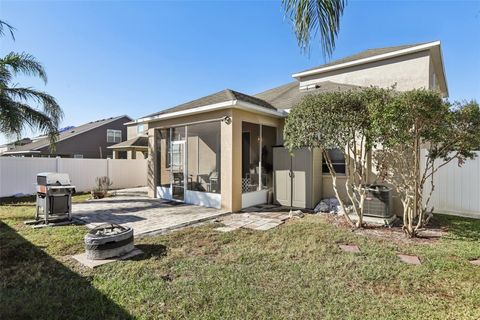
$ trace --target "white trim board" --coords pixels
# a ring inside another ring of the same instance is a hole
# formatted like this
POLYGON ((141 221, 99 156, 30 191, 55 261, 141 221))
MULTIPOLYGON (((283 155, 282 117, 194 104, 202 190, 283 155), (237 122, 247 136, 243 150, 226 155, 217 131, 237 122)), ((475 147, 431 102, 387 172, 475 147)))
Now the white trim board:
POLYGON ((263 204, 267 203, 268 191, 269 190, 261 190, 257 191, 250 192, 244 193, 242 193, 242 209, 261 204, 263 204))
POLYGON ((213 111, 223 109, 227 109, 231 108, 245 110, 250 111, 255 113, 266 114, 273 116, 282 118, 286 116, 286 112, 282 110, 275 110, 256 105, 252 103, 236 100, 232 100, 213 104, 189 109, 180 111, 172 112, 151 117, 145 118, 141 118, 125 124, 127 125, 145 123, 191 115, 213 111))
POLYGON ((217 208, 220 209, 221 207, 221 194, 205 192, 198 191, 186 190, 185 193, 185 203, 197 205, 207 207, 217 208))

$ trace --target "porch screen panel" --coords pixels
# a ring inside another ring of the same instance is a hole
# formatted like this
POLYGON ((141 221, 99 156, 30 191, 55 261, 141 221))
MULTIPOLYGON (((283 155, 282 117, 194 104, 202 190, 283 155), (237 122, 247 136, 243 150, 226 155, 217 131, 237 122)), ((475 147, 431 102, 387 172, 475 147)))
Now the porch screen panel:
POLYGON ((276 143, 276 128, 264 125, 262 125, 261 130, 262 134, 261 145, 262 143, 261 156, 261 168, 262 166, 261 175, 261 185, 262 189, 271 189, 273 186, 273 147, 276 143))
POLYGON ((260 131, 260 126, 261 125, 247 122, 242 122, 242 192, 250 192, 260 190, 260 182, 259 178, 260 170, 260 159, 261 155, 260 150, 260 142, 261 138, 260 131))
POLYGON ((221 189, 221 155, 220 151, 221 143, 220 121, 200 124, 192 125, 187 126, 187 167, 188 177, 187 186, 188 190, 213 193, 220 193, 221 189))
POLYGON ((157 147, 157 157, 158 161, 157 172, 157 185, 164 187, 170 187, 170 170, 168 166, 170 154, 170 134, 169 129, 160 129, 158 131, 156 147, 157 147))

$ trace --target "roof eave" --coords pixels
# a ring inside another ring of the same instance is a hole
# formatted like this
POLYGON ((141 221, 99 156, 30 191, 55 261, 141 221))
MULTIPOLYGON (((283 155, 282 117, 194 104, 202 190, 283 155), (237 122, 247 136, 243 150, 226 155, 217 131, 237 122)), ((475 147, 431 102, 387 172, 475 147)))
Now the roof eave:
POLYGON ((271 116, 278 117, 285 117, 285 113, 282 111, 267 108, 252 103, 239 100, 231 100, 227 101, 204 106, 189 109, 180 111, 173 112, 162 114, 156 116, 145 118, 141 118, 125 124, 129 125, 145 123, 175 118, 218 110, 233 108, 246 109, 252 112, 257 113, 267 114, 271 116))
MULTIPOLYGON (((99 126, 94 126, 86 130, 78 132, 69 136, 62 138, 58 138, 55 143, 56 143, 67 140, 78 135, 88 132, 92 130, 120 119, 123 117, 130 118, 128 119, 132 120, 129 116, 125 115, 120 115, 122 116, 115 117, 111 119, 108 120, 110 121, 104 121, 106 122, 98 125, 99 126)), ((42 149, 50 146, 50 142, 46 142, 36 147, 31 149, 31 150, 39 153, 42 152, 38 149, 42 149)), ((30 143, 31 144, 35 143, 40 140, 38 140, 30 143)), ((24 146, 29 145, 28 143, 24 146)), ((43 137, 42 140, 44 139, 43 137)))
POLYGON ((21 151, 7 151, 1 154, 3 155, 7 155, 24 154, 37 154, 41 153, 41 151, 35 150, 25 150, 21 151))
POLYGON ((148 149, 148 146, 118 146, 112 145, 114 146, 108 146, 107 149, 123 149, 127 150, 128 149, 148 149))

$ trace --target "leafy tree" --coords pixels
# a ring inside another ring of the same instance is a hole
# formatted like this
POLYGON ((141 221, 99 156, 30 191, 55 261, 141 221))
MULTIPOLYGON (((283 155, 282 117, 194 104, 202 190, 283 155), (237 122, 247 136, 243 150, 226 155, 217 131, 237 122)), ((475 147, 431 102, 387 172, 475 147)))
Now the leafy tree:
POLYGON ((282 2, 286 15, 292 20, 296 37, 299 45, 301 49, 306 50, 309 46, 311 40, 319 31, 320 35, 321 47, 325 56, 330 57, 335 47, 335 41, 338 35, 340 28, 340 20, 347 2, 346 0, 282 0, 282 2))
POLYGON ((367 166, 368 162, 368 154, 371 148, 370 129, 366 96, 372 92, 350 90, 342 92, 333 92, 307 96, 297 105, 291 111, 286 120, 284 130, 284 144, 291 151, 301 148, 321 148, 326 163, 332 178, 334 191, 349 223, 353 226, 353 222, 348 215, 349 211, 339 193, 337 183, 337 173, 328 152, 331 148, 339 148, 346 158, 346 178, 345 187, 354 213, 358 216, 357 227, 362 226, 363 222, 364 203, 367 191, 364 187, 368 181, 369 171, 367 166))
MULTIPOLYGON (((38 77, 47 83, 47 76, 43 67, 32 55, 25 53, 18 53, 12 52, 0 59, 0 132, 9 135, 13 135, 20 136, 26 125, 49 135, 52 147, 56 140, 59 123, 63 116, 63 112, 54 97, 44 92, 28 87, 20 87, 15 83, 13 83, 15 76, 20 74, 38 77), (31 106, 35 102, 38 106, 31 106), (36 107, 41 106, 41 111, 36 107)), ((6 31, 10 33, 13 39, 13 27, 5 22, 0 21, 0 36, 5 35, 6 31)))
POLYGON ((391 93, 392 97, 383 103, 370 106, 369 112, 371 120, 372 132, 378 147, 374 149, 374 162, 381 178, 393 185, 400 194, 404 210, 403 215, 404 230, 408 236, 415 236, 418 230, 423 227, 433 212, 433 208, 427 211, 429 201, 434 188, 434 174, 443 166, 456 159, 461 166, 466 160, 476 157, 474 152, 480 145, 480 112, 478 104, 474 102, 450 104, 443 101, 437 92, 422 89, 399 93, 391 93), (431 185, 430 192, 425 202, 423 198, 425 186, 429 181, 431 185), (421 149, 426 150, 426 156, 422 155, 421 149))

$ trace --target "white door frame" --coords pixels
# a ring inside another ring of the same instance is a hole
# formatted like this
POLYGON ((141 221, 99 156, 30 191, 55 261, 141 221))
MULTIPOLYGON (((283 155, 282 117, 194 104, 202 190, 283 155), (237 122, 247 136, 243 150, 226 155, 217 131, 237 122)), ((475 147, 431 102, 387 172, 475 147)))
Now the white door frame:
POLYGON ((170 200, 178 202, 185 202, 187 186, 188 181, 187 180, 187 176, 186 161, 187 155, 186 140, 178 140, 176 141, 170 141, 170 160, 172 163, 173 155, 173 150, 172 146, 175 145, 183 145, 182 159, 183 181, 183 199, 175 199, 173 193, 173 166, 171 162, 170 164, 170 173, 171 178, 170 180, 171 198, 170 200))

